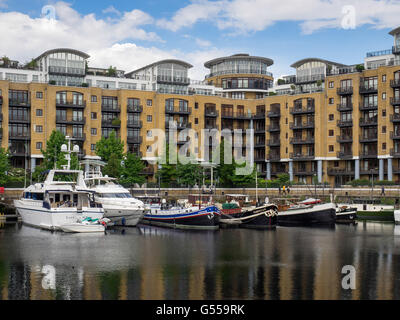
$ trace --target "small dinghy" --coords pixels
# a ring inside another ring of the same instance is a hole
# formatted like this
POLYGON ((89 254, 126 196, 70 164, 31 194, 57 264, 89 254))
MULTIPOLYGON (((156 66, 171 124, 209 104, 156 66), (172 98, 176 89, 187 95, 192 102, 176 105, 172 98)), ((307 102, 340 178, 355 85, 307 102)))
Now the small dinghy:
POLYGON ((107 225, 107 224, 111 222, 111 220, 106 218, 100 219, 93 219, 89 217, 82 220, 79 220, 75 223, 67 224, 60 227, 63 232, 70 233, 104 233, 106 229, 107 225))

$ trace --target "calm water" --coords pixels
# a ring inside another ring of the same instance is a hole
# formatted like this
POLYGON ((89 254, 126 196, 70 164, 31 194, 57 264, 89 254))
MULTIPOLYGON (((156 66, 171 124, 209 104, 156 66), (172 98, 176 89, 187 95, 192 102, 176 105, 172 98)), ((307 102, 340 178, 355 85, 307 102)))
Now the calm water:
POLYGON ((104 235, 50 233, 20 225, 0 226, 0 299, 10 300, 25 299, 39 300, 58 299, 104 299, 108 300, 125 299, 282 299, 400 299, 400 229, 391 224, 369 223, 360 223, 356 226, 338 225, 334 228, 279 228, 275 231, 258 231, 237 229, 214 232, 200 232, 180 231, 149 227, 115 229, 104 235), (356 269, 356 291, 342 289, 342 267, 346 265, 353 265, 356 269))

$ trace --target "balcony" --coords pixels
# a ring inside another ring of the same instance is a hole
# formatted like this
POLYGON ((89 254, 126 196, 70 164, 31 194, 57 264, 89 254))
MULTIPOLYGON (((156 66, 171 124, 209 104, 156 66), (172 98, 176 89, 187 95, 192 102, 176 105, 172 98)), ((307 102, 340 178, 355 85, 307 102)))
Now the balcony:
POLYGON ((117 128, 115 129, 121 128, 121 121, 118 119, 102 119, 102 127, 107 128, 117 128), (120 121, 117 121, 118 120, 120 121))
POLYGON ((339 151, 338 153, 337 151, 337 158, 345 160, 352 159, 353 159, 353 155, 352 152, 348 151, 348 152, 339 151))
POLYGON ((342 103, 337 105, 337 111, 342 112, 354 111, 353 110, 353 104, 351 103, 342 103))
POLYGON ((398 132, 391 132, 390 134, 390 138, 393 140, 400 140, 400 132, 396 131, 398 132))
POLYGON ((353 125, 353 120, 338 120, 337 122, 337 126, 341 128, 348 127, 352 127, 353 125))
POLYGON ((319 74, 317 75, 313 75, 300 77, 296 77, 296 84, 312 83, 313 82, 322 81, 325 79, 325 75, 323 74, 319 74))
POLYGON ((257 155, 257 153, 254 157, 254 162, 259 163, 264 163, 266 161, 265 156, 266 155, 257 155))
POLYGON ((392 88, 400 88, 400 79, 393 79, 395 80, 391 80, 390 84, 392 88))
POLYGON ((138 120, 130 120, 128 119, 127 123, 127 127, 130 128, 136 128, 141 129, 143 126, 143 122, 138 120))
POLYGON ((142 113, 143 111, 143 106, 137 105, 128 105, 127 108, 127 112, 130 113, 142 113))
POLYGON ((83 68, 72 68, 68 67, 68 68, 65 67, 49 66, 49 74, 67 76, 71 76, 75 77, 79 76, 84 77, 85 75, 85 69, 83 68))
POLYGON ((280 162, 281 158, 280 154, 271 153, 267 156, 267 160, 271 162, 280 162))
POLYGON ((352 95, 354 91, 354 90, 352 86, 350 87, 341 87, 337 88, 337 94, 341 96, 344 95, 352 95))
POLYGON ((160 83, 170 84, 183 85, 189 85, 190 83, 190 78, 180 77, 164 76, 160 75, 158 76, 157 77, 157 82, 160 83))
POLYGON ((296 145, 300 145, 313 144, 315 143, 315 138, 313 137, 309 137, 305 139, 293 137, 291 138, 290 139, 290 144, 296 145))
POLYGON ((27 132, 20 133, 20 132, 11 131, 10 133, 9 131, 9 139, 11 140, 15 140, 26 141, 30 140, 31 136, 29 131, 29 133, 27 132))
MULTIPOLYGON (((280 132, 280 130, 281 130, 279 125, 270 125, 267 127, 267 131, 270 132, 280 132)), ((256 132, 254 133, 257 133, 257 131, 261 133, 265 133, 265 129, 263 130, 260 128, 256 128, 256 132)))
POLYGON ((247 114, 243 112, 239 112, 233 113, 235 112, 229 112, 223 111, 221 115, 221 119, 230 119, 235 120, 233 119, 244 120, 251 120, 252 116, 251 114, 247 114))
POLYGON ((215 123, 206 123, 205 125, 205 129, 212 130, 214 129, 219 130, 219 125, 215 123))
POLYGON ((308 106, 303 108, 304 107, 295 107, 290 109, 290 114, 294 115, 309 114, 315 113, 315 107, 313 104, 312 106, 308 106))
POLYGON ((219 112, 218 110, 210 109, 205 109, 205 117, 210 118, 218 118, 219 116, 219 112))
MULTIPOLYGON (((254 148, 258 149, 263 148, 265 148, 266 144, 265 145, 265 141, 256 141, 254 145, 254 148)), ((278 142, 279 144, 280 146, 280 141, 278 142)))
POLYGON ((77 141, 82 141, 82 142, 86 140, 86 133, 73 133, 71 137, 72 140, 77 141))
POLYGON ((360 168, 360 175, 379 175, 379 170, 377 169, 364 169, 360 168))
POLYGON ((359 89, 359 93, 362 94, 371 94, 378 93, 378 87, 376 86, 370 86, 360 85, 359 89))
POLYGON ((390 100, 391 105, 394 106, 399 106, 400 104, 400 97, 391 97, 390 100))
POLYGON ((9 107, 31 107, 31 104, 30 99, 26 100, 27 99, 9 99, 9 107))
POLYGON ((396 149, 398 150, 392 149, 390 151, 390 155, 394 158, 400 158, 400 148, 396 149))
POLYGON ((373 117, 375 118, 360 118, 359 126, 362 127, 372 126, 376 126, 378 125, 378 121, 377 117, 373 117))
POLYGON ((393 46, 392 49, 392 53, 395 54, 400 54, 400 46, 393 46))
POLYGON ((22 116, 17 116, 10 114, 9 117, 9 123, 14 123, 29 124, 30 122, 30 115, 22 116))
POLYGON ((268 114, 268 118, 277 118, 281 117, 281 111, 279 110, 271 110, 268 114))
POLYGON ((291 153, 290 156, 290 158, 294 160, 303 161, 314 160, 315 158, 315 154, 313 153, 305 153, 307 154, 299 153, 291 153))
POLYGON ((373 150, 369 151, 361 151, 359 155, 360 159, 373 159, 377 158, 377 152, 376 150, 373 150))
POLYGON ((267 146, 272 147, 277 147, 281 145, 281 144, 280 140, 276 139, 271 139, 267 141, 267 146))
POLYGON ((332 168, 328 168, 328 175, 335 176, 353 176, 355 175, 355 171, 353 170, 346 169, 332 168))
POLYGON ((376 104, 370 104, 360 103, 359 105, 359 109, 360 111, 364 111, 377 110, 378 109, 378 105, 376 104))
POLYGON ((107 105, 102 105, 102 112, 121 113, 119 112, 121 112, 121 107, 116 105, 112 105, 106 104, 107 105))
POLYGON ((130 144, 142 144, 143 140, 143 137, 141 136, 129 136, 128 134, 127 139, 127 143, 130 144))
POLYGON ((63 117, 56 117, 56 123, 58 124, 75 125, 85 125, 86 123, 86 117, 69 117, 71 118, 63 117))
POLYGON ((295 176, 312 176, 317 175, 317 172, 315 170, 304 168, 293 169, 295 170, 293 172, 295 176))
POLYGON ((165 112, 166 114, 179 115, 190 115, 192 112, 192 108, 179 108, 178 110, 172 107, 167 107, 165 108, 165 112))
POLYGON ((394 113, 396 114, 390 115, 390 118, 391 122, 396 123, 400 123, 400 114, 398 113, 394 113))
MULTIPOLYGON (((190 129, 192 128, 192 124, 187 122, 174 122, 175 125, 177 130, 190 129)), ((168 129, 172 128, 172 125, 171 127, 170 122, 166 122, 165 124, 165 128, 168 129)))
POLYGON ((337 136, 337 142, 340 143, 352 143, 353 141, 353 137, 351 136, 337 136))
POLYGON ((314 129, 315 127, 315 123, 313 122, 301 122, 299 123, 290 123, 290 129, 293 130, 311 129, 314 129))
MULTIPOLYGON (((266 118, 266 115, 264 111, 264 113, 260 112, 257 113, 252 116, 253 120, 262 120, 266 118)), ((280 110, 279 112, 279 117, 280 115, 280 110)))
POLYGON ((86 107, 86 101, 68 101, 64 99, 56 99, 56 107, 66 108, 83 109, 86 107))
POLYGON ((28 148, 26 149, 22 147, 18 146, 10 146, 9 151, 10 155, 14 157, 25 157, 29 155, 30 155, 30 150, 28 148))
POLYGON ((360 135, 359 138, 359 142, 362 143, 373 143, 378 141, 378 139, 377 135, 373 136, 375 135, 371 135, 363 136, 365 135, 360 135))

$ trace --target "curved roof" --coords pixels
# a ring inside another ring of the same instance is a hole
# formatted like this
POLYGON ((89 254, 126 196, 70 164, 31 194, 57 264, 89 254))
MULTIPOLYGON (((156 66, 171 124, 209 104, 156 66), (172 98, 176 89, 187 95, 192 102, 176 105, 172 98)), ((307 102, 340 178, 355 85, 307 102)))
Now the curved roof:
POLYGON ((225 61, 236 60, 240 59, 241 60, 245 59, 252 60, 258 60, 268 65, 269 66, 273 65, 274 61, 273 60, 268 58, 255 56, 251 56, 248 54, 237 54, 230 56, 226 57, 222 57, 211 60, 205 63, 204 66, 207 68, 211 68, 211 66, 225 61))
POLYGON ((128 76, 132 74, 151 67, 161 64, 168 63, 178 64, 183 66, 187 68, 191 68, 194 66, 184 61, 175 59, 166 59, 148 65, 138 69, 130 72, 126 74, 128 76))
POLYGON ((395 35, 400 33, 400 27, 396 28, 389 32, 390 35, 395 36, 395 35))
POLYGON ((33 60, 39 60, 44 57, 50 54, 62 52, 67 53, 75 54, 84 58, 84 59, 88 59, 90 56, 84 52, 73 49, 67 48, 55 48, 57 49, 52 49, 45 52, 35 59, 33 60))
POLYGON ((347 66, 339 63, 338 63, 322 59, 318 58, 307 58, 298 61, 291 65, 291 67, 296 68, 297 68, 306 63, 315 61, 320 62, 327 64, 334 65, 338 67, 345 67, 347 66))

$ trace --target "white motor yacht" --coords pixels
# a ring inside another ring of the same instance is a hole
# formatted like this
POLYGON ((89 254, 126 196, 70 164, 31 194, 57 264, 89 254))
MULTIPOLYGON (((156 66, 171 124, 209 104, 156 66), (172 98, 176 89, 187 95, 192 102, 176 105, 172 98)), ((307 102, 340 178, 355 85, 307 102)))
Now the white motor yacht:
POLYGON ((44 229, 53 230, 61 230, 62 225, 74 223, 79 219, 91 218, 94 219, 103 219, 104 211, 101 206, 95 203, 93 192, 85 187, 83 176, 83 171, 77 170, 64 170, 50 170, 44 183, 39 183, 32 185, 25 189, 22 198, 18 200, 14 200, 14 206, 25 224, 44 229))
POLYGON ((132 227, 136 226, 143 217, 145 210, 145 206, 143 202, 137 199, 133 198, 128 190, 119 184, 115 183, 116 179, 105 176, 102 175, 101 171, 91 172, 85 172, 85 182, 90 189, 94 192, 95 202, 99 204, 103 207, 105 217, 111 220, 114 225, 132 226, 132 227))

